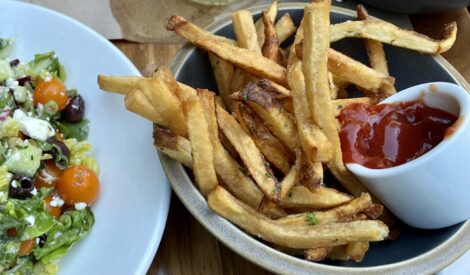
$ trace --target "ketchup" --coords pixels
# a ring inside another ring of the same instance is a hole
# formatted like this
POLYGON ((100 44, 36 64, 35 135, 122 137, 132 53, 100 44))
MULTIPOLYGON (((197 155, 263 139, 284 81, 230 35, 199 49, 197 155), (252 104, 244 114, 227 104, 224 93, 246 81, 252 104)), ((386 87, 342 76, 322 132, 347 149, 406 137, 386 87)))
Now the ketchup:
POLYGON ((388 104, 371 105, 360 103, 350 104, 340 112, 339 120, 342 125, 340 137, 344 163, 357 163, 369 168, 381 169, 396 166, 413 160, 429 151, 445 138, 447 129, 457 120, 456 116, 441 110, 426 106, 422 100, 388 104))

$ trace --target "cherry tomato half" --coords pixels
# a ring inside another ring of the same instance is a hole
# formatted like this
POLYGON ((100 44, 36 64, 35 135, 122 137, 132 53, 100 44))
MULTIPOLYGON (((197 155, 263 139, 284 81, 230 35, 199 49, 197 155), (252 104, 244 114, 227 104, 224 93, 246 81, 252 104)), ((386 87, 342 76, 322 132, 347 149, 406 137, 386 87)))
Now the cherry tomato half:
POLYGON ((96 199, 98 195, 99 191, 99 181, 96 175, 93 171, 86 167, 82 165, 78 165, 67 168, 62 174, 57 185, 57 189, 60 196, 64 201, 66 205, 72 206, 76 203, 85 203, 90 206, 96 199))
POLYGON ((45 161, 45 167, 44 172, 40 170, 37 174, 35 181, 35 187, 39 189, 43 188, 47 188, 54 187, 56 186, 60 176, 62 174, 62 170, 59 169, 52 160, 49 160, 45 161))
POLYGON ((57 103, 59 111, 63 110, 66 106, 68 101, 68 97, 66 92, 66 88, 62 82, 58 79, 50 79, 52 80, 44 81, 40 82, 36 87, 33 94, 34 104, 36 107, 40 103, 44 105, 49 101, 54 101, 57 103))
POLYGON ((36 244, 36 239, 34 238, 35 239, 27 240, 23 241, 20 246, 19 253, 18 251, 18 256, 23 256, 28 255, 32 251, 36 244))
POLYGON ((50 205, 51 200, 52 202, 53 197, 52 193, 44 198, 44 202, 45 208, 50 214, 57 218, 60 217, 61 213, 61 208, 59 207, 54 207, 50 205))

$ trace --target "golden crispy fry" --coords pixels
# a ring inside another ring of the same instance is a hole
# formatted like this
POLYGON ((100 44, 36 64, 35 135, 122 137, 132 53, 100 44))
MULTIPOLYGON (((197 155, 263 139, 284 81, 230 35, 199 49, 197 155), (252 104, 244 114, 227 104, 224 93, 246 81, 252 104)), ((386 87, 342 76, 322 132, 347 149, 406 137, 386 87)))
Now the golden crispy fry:
POLYGON ((352 198, 350 195, 340 192, 335 189, 321 186, 312 191, 307 188, 303 186, 294 186, 283 200, 281 201, 280 206, 284 208, 307 208, 320 210, 334 207, 350 201, 352 198))
POLYGON ((232 222, 251 234, 273 243, 288 247, 301 249, 310 248, 325 247, 344 244, 356 241, 379 241, 384 239, 388 234, 388 229, 386 225, 379 221, 355 221, 346 223, 321 225, 297 227, 298 226, 281 225, 267 218, 235 198, 231 194, 221 187, 218 187, 208 195, 208 204, 209 208, 218 214, 232 222))
POLYGON ((322 131, 313 122, 309 108, 305 91, 305 84, 301 62, 298 60, 288 66, 288 77, 289 85, 291 88, 291 93, 295 118, 296 122, 301 146, 308 158, 313 162, 328 162, 332 156, 331 145, 322 131))
POLYGON ((209 127, 199 96, 193 96, 183 102, 183 108, 187 123, 189 138, 191 144, 193 161, 193 170, 196 182, 202 194, 206 195, 213 190, 218 183, 214 165, 214 152, 209 131, 209 127))
POLYGON ((245 133, 241 127, 232 116, 219 106, 217 106, 216 110, 219 127, 237 151, 255 181, 266 196, 271 200, 278 203, 280 195, 279 183, 273 175, 265 161, 261 153, 251 138, 245 133))
MULTIPOLYGON (((386 75, 389 75, 387 61, 383 47, 382 43, 379 41, 368 39, 364 39, 364 44, 366 48, 369 61, 371 67, 376 70, 386 75)), ((358 4, 356 8, 357 16, 359 20, 368 20, 369 16, 365 8, 362 4, 358 4)))
POLYGON ((335 117, 339 116, 340 112, 347 106, 354 103, 358 103, 371 104, 372 102, 372 100, 370 98, 366 97, 359 97, 357 98, 353 98, 337 99, 332 101, 333 112, 334 112, 335 117))
POLYGON ((256 53, 261 54, 261 49, 257 41, 257 35, 251 12, 245 10, 241 10, 232 14, 232 21, 233 29, 235 33, 237 38, 238 46, 252 51, 256 53))
POLYGON ((167 30, 175 32, 189 41, 194 44, 197 40, 205 39, 214 40, 214 39, 226 42, 233 45, 237 45, 237 42, 231 39, 221 36, 215 35, 203 30, 197 26, 188 21, 184 18, 180 16, 172 16, 169 20, 167 26, 167 30))
POLYGON ((133 76, 114 76, 98 75, 98 84, 101 89, 106 91, 111 92, 117 93, 125 95, 129 92, 137 87, 137 83, 140 81, 141 77, 133 76))
MULTIPOLYGON (((259 18, 255 24, 258 42, 260 49, 263 45, 265 40, 264 33, 264 26, 262 18, 259 18)), ((276 0, 277 1, 273 1, 272 5, 270 6, 266 12, 271 22, 274 22, 277 16, 278 10, 278 1, 276 0)))
POLYGON ((281 193, 280 200, 283 200, 287 195, 290 191, 294 185, 298 183, 300 175, 301 155, 302 154, 300 150, 298 150, 296 155, 296 160, 293 166, 291 167, 289 172, 285 175, 284 179, 280 182, 281 188, 281 193))
POLYGON ((191 145, 188 139, 175 135, 170 129, 161 127, 157 125, 154 126, 153 135, 155 146, 162 152, 172 158, 181 163, 187 167, 192 168, 193 159, 191 153, 191 145))
POLYGON ((124 100, 126 109, 143 117, 148 119, 153 122, 166 127, 169 127, 169 123, 165 119, 158 111, 154 109, 145 96, 142 91, 138 90, 133 90, 126 95, 124 100))
POLYGON ((328 72, 328 81, 330 93, 330 99, 334 100, 335 99, 336 99, 338 95, 339 87, 335 85, 333 77, 333 74, 330 72, 328 72))
POLYGON ((362 193, 360 196, 346 203, 336 207, 327 210, 321 211, 316 211, 304 213, 297 214, 293 214, 277 220, 276 222, 281 224, 285 224, 301 226, 305 226, 310 225, 314 222, 317 224, 323 224, 338 223, 350 221, 354 220, 360 212, 365 212, 374 205, 373 204, 370 195, 367 193, 362 193))
POLYGON ((197 94, 196 90, 193 88, 187 85, 178 82, 179 88, 179 95, 180 101, 183 101, 193 96, 196 96, 197 94))
POLYGON ((273 24, 266 12, 262 12, 262 19, 264 24, 265 40, 261 50, 262 55, 272 60, 281 65, 284 65, 284 57, 280 47, 280 43, 273 24))
POLYGON ((322 261, 327 257, 329 250, 330 252, 331 247, 320 247, 318 248, 308 249, 304 251, 304 256, 306 260, 315 262, 322 261))
POLYGON ((296 126, 294 121, 290 114, 289 114, 282 109, 282 104, 278 99, 286 97, 284 95, 276 91, 277 89, 264 80, 262 80, 257 83, 248 83, 240 93, 235 94, 232 96, 238 100, 246 102, 263 120, 267 125, 275 137, 276 137, 293 153, 298 144, 298 135, 296 126))
POLYGON ((208 54, 209 59, 213 72, 216 81, 220 96, 222 97, 223 101, 226 106, 231 106, 231 99, 230 97, 231 93, 231 89, 230 85, 234 73, 234 69, 233 65, 211 53, 208 54))
POLYGON ((237 47, 219 40, 209 40, 205 39, 195 41, 196 45, 206 50, 211 52, 250 73, 256 76, 268 78, 279 84, 284 85, 286 84, 286 72, 285 68, 273 61, 249 50, 237 47))
POLYGON ((331 247, 330 251, 328 253, 327 258, 332 260, 339 261, 348 261, 350 258, 348 254, 346 252, 347 244, 345 245, 335 246, 331 247))
POLYGON ((451 48, 455 41, 457 32, 457 26, 456 22, 451 22, 445 26, 444 37, 442 40, 435 40, 421 34, 412 31, 401 29, 390 23, 380 20, 368 19, 370 20, 356 21, 348 21, 341 23, 332 25, 330 31, 330 41, 333 42, 340 40, 347 37, 352 37, 365 38, 379 41, 396 46, 405 48, 428 54, 436 54, 445 52, 451 48))
POLYGON ((237 119, 242 127, 252 138, 258 148, 268 161, 281 171, 286 174, 290 171, 290 167, 293 160, 293 157, 290 152, 286 150, 282 144, 275 138, 264 124, 264 123, 252 110, 252 109, 242 102, 238 102, 235 106, 235 112, 237 119))
POLYGON ((365 241, 360 241, 362 242, 353 242, 346 245, 346 255, 348 255, 350 259, 351 259, 357 262, 361 262, 369 248, 369 242, 365 241))
POLYGON ((300 184, 308 188, 314 193, 318 187, 323 183, 323 176, 324 178, 323 170, 323 166, 321 162, 313 162, 303 153, 301 158, 300 165, 300 176, 299 180, 300 184))
POLYGON ((178 83, 174 77, 171 71, 165 66, 160 66, 158 69, 153 72, 152 77, 152 78, 156 78, 160 79, 165 82, 167 86, 173 94, 177 96, 183 101, 182 96, 180 92, 180 88, 178 83))
POLYGON ((296 29, 295 25, 291 18, 289 13, 285 13, 275 24, 275 30, 278 37, 279 41, 281 44, 286 40, 293 34, 295 33, 296 29))
POLYGON ((169 122, 169 126, 174 133, 187 138, 187 127, 180 100, 170 89, 165 82, 157 78, 153 78, 151 79, 143 79, 138 82, 138 87, 145 95, 152 106, 169 122))

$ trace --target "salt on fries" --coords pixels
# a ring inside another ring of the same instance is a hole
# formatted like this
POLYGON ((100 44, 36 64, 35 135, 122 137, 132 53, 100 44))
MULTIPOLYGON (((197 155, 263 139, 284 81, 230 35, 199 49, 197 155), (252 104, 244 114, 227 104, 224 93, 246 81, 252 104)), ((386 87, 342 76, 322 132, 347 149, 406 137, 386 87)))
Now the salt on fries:
POLYGON ((430 54, 436 54, 448 50, 455 41, 457 27, 454 22, 447 26, 444 40, 434 40, 414 32, 400 29, 389 23, 369 18, 365 9, 358 5, 358 20, 329 25, 330 0, 318 0, 306 5, 303 21, 297 29, 287 12, 278 17, 278 1, 274 2, 255 23, 249 11, 244 10, 233 13, 233 26, 237 40, 211 34, 179 16, 174 16, 168 21, 167 29, 175 32, 200 48, 207 51, 219 91, 220 99, 211 91, 193 88, 178 82, 166 67, 161 67, 149 78, 130 76, 99 76, 98 81, 101 89, 124 95, 127 109, 156 123, 153 133, 156 147, 163 153, 193 170, 197 187, 207 199, 209 208, 247 232, 264 240, 280 251, 302 256, 309 261, 320 261, 325 259, 361 261, 365 256, 371 242, 385 240, 389 234, 389 229, 381 220, 383 207, 343 165, 336 118, 344 107, 353 103, 373 103, 394 93, 394 78, 390 76, 382 42, 430 54), (371 68, 331 48, 330 43, 346 37, 355 37, 364 40, 371 68), (324 170, 329 170, 350 194, 339 191, 324 179, 324 170), (363 98, 349 98, 346 88, 353 85, 365 93, 363 98), (290 48, 282 49, 281 44, 296 32, 295 39, 290 48))

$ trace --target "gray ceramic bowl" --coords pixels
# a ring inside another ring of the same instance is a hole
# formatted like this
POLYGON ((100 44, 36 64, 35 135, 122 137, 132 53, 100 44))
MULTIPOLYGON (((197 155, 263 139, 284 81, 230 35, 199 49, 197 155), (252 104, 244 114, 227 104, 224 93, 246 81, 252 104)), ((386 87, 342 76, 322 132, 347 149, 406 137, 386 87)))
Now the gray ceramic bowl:
MULTIPOLYGON (((277 273, 299 274, 306 273, 346 273, 377 274, 385 272, 417 274, 430 273, 441 269, 453 262, 470 247, 470 222, 439 230, 420 230, 407 227, 403 228, 400 238, 394 242, 384 242, 372 244, 363 262, 332 262, 314 263, 279 252, 241 230, 234 225, 209 210, 204 198, 193 185, 190 177, 182 166, 164 155, 160 155, 164 169, 176 194, 196 219, 217 238, 230 248, 254 263, 277 273)), ((397 78, 396 86, 398 90, 420 83, 435 81, 446 81, 460 84, 470 90, 469 86, 458 72, 440 56, 433 57, 416 53, 403 49, 385 46, 391 74, 397 78)), ((216 91, 216 86, 206 54, 187 43, 179 52, 170 66, 179 81, 195 87, 207 88, 216 91)), ((363 62, 367 60, 363 44, 357 40, 351 39, 338 42, 331 46, 363 62)), ((230 17, 216 21, 207 29, 212 32, 234 38, 230 17)), ((280 6, 279 16, 288 11, 297 25, 303 14, 304 4, 286 4, 280 6)), ((348 10, 332 7, 331 22, 335 23, 354 18, 354 13, 348 10)), ((259 12, 267 7, 252 8, 255 17, 259 18, 259 12)))
POLYGON ((411 1, 407 0, 362 0, 360 1, 373 6, 382 9, 399 13, 413 14, 416 13, 428 13, 445 11, 453 9, 461 8, 470 5, 470 0, 415 0, 411 1))

